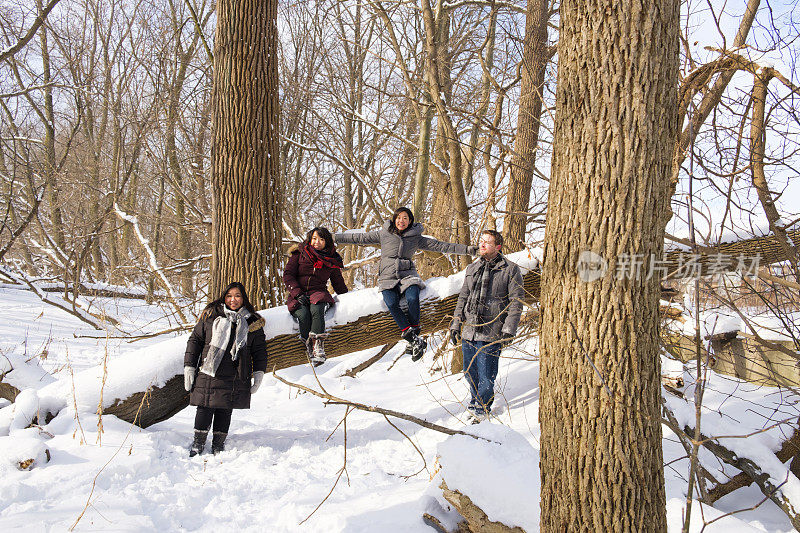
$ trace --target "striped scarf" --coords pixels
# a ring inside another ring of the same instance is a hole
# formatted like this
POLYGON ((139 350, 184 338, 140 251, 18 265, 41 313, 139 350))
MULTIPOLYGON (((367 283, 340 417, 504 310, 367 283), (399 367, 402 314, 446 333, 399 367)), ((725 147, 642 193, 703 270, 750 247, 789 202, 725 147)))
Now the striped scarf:
POLYGON ((208 351, 203 361, 200 371, 210 376, 214 376, 225 353, 230 340, 232 326, 236 326, 236 336, 231 347, 231 357, 234 362, 238 359, 238 352, 247 342, 248 328, 247 319, 251 313, 242 306, 237 312, 223 306, 224 315, 215 318, 212 328, 212 336, 208 351))
POLYGON ((493 317, 483 317, 487 294, 490 287, 490 282, 491 270, 501 261, 501 255, 499 254, 489 261, 481 258, 480 265, 473 276, 474 282, 468 297, 467 306, 467 311, 483 320, 495 318, 493 317))

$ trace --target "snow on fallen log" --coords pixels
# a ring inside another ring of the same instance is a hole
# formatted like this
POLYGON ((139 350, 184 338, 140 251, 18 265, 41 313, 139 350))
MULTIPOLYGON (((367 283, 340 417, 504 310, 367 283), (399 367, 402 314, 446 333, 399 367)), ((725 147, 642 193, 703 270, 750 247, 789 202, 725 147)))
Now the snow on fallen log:
POLYGON ((37 438, 26 435, 20 435, 12 439, 0 439, 0 473, 7 473, 13 469, 20 470, 30 470, 34 468, 39 467, 50 461, 51 456, 49 450, 42 440, 37 438))
POLYGON ((505 426, 497 424, 481 424, 471 427, 470 431, 483 439, 455 435, 438 444, 437 459, 441 468, 430 484, 440 489, 437 494, 434 490, 428 491, 425 497, 433 500, 426 505, 429 520, 445 525, 444 529, 453 530, 452 517, 460 515, 467 524, 460 524, 470 531, 518 532, 538 530, 540 510, 538 504, 540 488, 540 478, 538 453, 522 435, 505 426), (453 508, 459 515, 452 515, 453 508))
MULTIPOLYGON (((144 427, 167 419, 188 405, 188 396, 183 389, 182 365, 185 346, 188 334, 109 360, 107 378, 101 368, 89 369, 74 376, 74 390, 69 382, 62 380, 38 391, 39 398, 51 408, 57 404, 64 406, 75 404, 79 410, 95 410, 102 403, 103 412, 144 427)), ((325 349, 330 358, 398 341, 399 333, 376 287, 340 295, 338 303, 326 318, 330 333, 325 349)), ((265 331, 267 339, 268 367, 269 371, 307 363, 305 349, 298 339, 296 325, 285 306, 259 311, 266 321, 265 331)), ((421 326, 424 334, 448 327, 464 276, 463 271, 452 276, 427 280, 427 287, 422 292, 421 326)), ((760 253, 761 265, 785 259, 772 237, 768 237, 721 245, 717 250, 731 257, 726 268, 735 269, 739 255, 760 253)), ((509 254, 509 258, 522 267, 527 301, 537 300, 540 292, 540 275, 536 269, 542 256, 542 249, 509 254)), ((667 273, 676 271, 683 262, 677 251, 665 254, 667 273)), ((710 265, 720 266, 713 256, 706 253, 699 260, 704 275, 710 265)), ((14 405, 0 409, 0 432, 3 420, 10 418, 2 413, 14 405)), ((613 275, 614 270, 610 267, 603 275, 613 275)), ((800 239, 800 232, 794 232, 791 237, 800 239)))
POLYGON ((39 365, 38 356, 32 358, 12 352, 7 354, 0 354, 0 397, 13 402, 20 391, 28 388, 38 389, 56 380, 39 365))
MULTIPOLYGON (((79 412, 95 412, 102 401, 103 414, 112 414, 126 421, 145 427, 169 418, 188 405, 188 396, 183 387, 183 358, 188 338, 187 334, 117 357, 109 357, 105 376, 101 365, 75 374, 72 380, 62 379, 37 391, 38 398, 51 410, 76 405, 79 412)), ((400 332, 389 314, 377 287, 340 294, 337 305, 325 316, 330 335, 326 345, 327 357, 334 357, 398 341, 400 332)), ((296 322, 284 306, 258 311, 267 323, 264 328, 267 340, 268 371, 307 363, 305 348, 299 340, 296 322)), ((426 281, 427 286, 422 292, 421 325, 424 333, 428 333, 448 327, 464 277, 464 271, 448 277, 434 278, 426 281)), ((540 260, 526 250, 508 256, 523 269, 528 296, 531 301, 538 297, 539 277, 535 268, 540 260)), ((10 417, 5 411, 12 409, 12 405, 0 410, 0 433, 10 417)))

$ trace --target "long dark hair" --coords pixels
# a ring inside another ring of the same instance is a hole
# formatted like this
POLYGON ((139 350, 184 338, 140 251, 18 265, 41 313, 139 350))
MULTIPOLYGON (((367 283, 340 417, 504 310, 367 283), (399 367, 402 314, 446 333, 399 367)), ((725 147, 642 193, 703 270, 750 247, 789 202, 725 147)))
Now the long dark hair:
POLYGON ((207 319, 220 305, 225 306, 225 297, 229 291, 234 288, 238 288, 243 297, 243 307, 251 313, 255 314, 256 312, 248 297, 246 290, 242 283, 237 281, 231 283, 224 289, 219 297, 207 305, 201 314, 201 319, 207 319))
POLYGON ((305 240, 305 244, 310 244, 314 233, 316 232, 320 238, 324 239, 325 245, 323 250, 328 253, 332 252, 334 248, 334 240, 330 232, 327 228, 323 227, 315 227, 308 232, 305 240))
POLYGON ((405 231, 409 228, 414 224, 414 216, 411 210, 404 206, 396 209, 393 214, 391 220, 389 231, 398 234, 402 233, 396 226, 396 220, 400 213, 406 213, 410 221, 408 227, 405 231))

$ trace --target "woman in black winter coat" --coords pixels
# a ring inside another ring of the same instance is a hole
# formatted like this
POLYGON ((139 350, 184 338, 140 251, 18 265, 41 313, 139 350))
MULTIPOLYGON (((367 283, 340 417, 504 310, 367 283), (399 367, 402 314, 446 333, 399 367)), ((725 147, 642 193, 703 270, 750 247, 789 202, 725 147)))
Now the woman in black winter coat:
POLYGON ((327 307, 334 305, 335 301, 327 289, 329 279, 337 295, 347 293, 348 289, 342 276, 343 260, 336 251, 331 233, 325 227, 316 227, 308 232, 306 240, 299 245, 290 249, 290 257, 284 270, 283 279, 288 292, 287 305, 289 312, 298 320, 301 339, 306 348, 308 357, 313 365, 318 366, 326 361, 324 342, 327 337, 325 330, 325 312, 327 307))
POLYGON ((188 341, 184 361, 185 388, 190 394, 190 405, 197 406, 194 428, 194 437, 189 457, 202 453, 209 430, 213 424, 212 450, 215 455, 223 450, 230 423, 233 409, 249 409, 251 396, 259 387, 267 367, 266 344, 263 328, 265 321, 256 312, 249 300, 244 286, 238 282, 233 282, 222 292, 221 296, 206 306, 188 341))

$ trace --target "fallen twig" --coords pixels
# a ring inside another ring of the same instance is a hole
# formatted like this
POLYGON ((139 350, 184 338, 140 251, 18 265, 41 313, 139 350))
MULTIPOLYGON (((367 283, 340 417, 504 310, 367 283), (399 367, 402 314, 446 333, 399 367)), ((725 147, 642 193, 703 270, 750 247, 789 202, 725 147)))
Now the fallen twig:
POLYGON ((381 348, 376 354, 365 361, 341 374, 339 377, 355 377, 356 374, 364 370, 384 357, 395 345, 395 343, 388 343, 381 348))
POLYGON ((316 396, 325 399, 327 404, 334 405, 345 405, 360 410, 377 413, 409 421, 423 427, 449 435, 464 435, 483 440, 489 440, 460 430, 456 430, 445 427, 408 414, 392 410, 374 406, 370 406, 336 397, 328 393, 323 393, 302 385, 291 382, 278 375, 273 371, 272 375, 279 381, 289 386, 303 390, 316 396))

